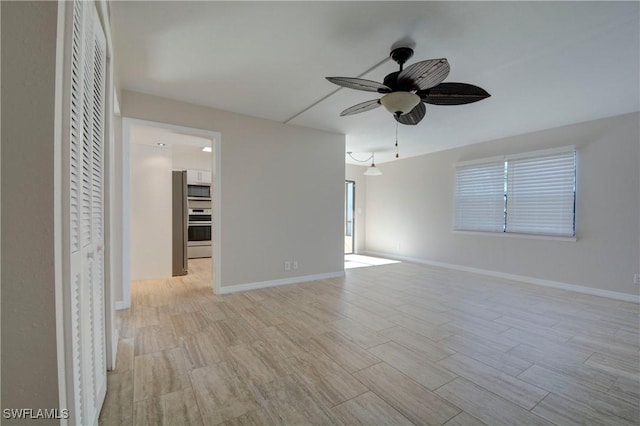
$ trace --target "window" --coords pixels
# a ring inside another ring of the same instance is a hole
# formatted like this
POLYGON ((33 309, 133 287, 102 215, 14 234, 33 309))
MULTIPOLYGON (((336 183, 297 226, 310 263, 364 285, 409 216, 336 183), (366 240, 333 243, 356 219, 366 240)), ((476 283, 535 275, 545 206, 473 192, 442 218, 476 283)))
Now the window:
POLYGON ((504 160, 486 162, 481 164, 461 165, 456 169, 456 229, 496 232, 504 232, 504 160))
POLYGON ((564 236, 575 236, 575 180, 576 170, 575 151, 572 147, 559 150, 544 151, 510 156, 500 159, 490 159, 456 164, 455 211, 455 230, 462 230, 564 236))

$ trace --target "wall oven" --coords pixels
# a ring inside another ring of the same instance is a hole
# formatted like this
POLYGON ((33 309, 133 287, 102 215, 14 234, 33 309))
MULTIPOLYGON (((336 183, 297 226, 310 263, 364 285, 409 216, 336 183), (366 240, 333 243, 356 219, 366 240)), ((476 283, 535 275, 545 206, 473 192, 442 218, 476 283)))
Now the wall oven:
POLYGON ((211 257, 212 235, 212 220, 211 209, 199 208, 190 208, 188 216, 188 249, 188 258, 211 257))

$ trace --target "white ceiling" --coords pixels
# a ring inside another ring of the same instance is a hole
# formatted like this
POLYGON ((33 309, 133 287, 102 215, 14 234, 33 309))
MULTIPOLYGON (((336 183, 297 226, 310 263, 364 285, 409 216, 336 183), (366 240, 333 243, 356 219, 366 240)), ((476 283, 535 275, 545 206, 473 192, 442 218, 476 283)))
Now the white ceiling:
MULTIPOLYGON (((376 93, 341 89, 322 101, 338 87, 325 80, 325 76, 358 76, 385 60, 393 44, 403 40, 415 42, 415 53, 408 64, 424 59, 447 57, 452 70, 445 81, 470 83, 486 89, 493 97, 480 102, 459 106, 427 106, 427 116, 416 126, 399 126, 400 153, 403 158, 542 129, 640 110, 640 2, 181 2, 111 2, 113 34, 118 79, 120 87, 258 117, 347 134, 347 150, 363 157, 375 150, 378 164, 394 159, 395 119, 382 108, 347 117, 338 117, 341 110, 360 102, 378 97, 376 93)), ((361 77, 378 81, 398 67, 390 59, 361 77)))
POLYGON ((130 126, 129 138, 130 143, 155 146, 159 144, 163 144, 168 148, 176 146, 186 146, 201 151, 203 147, 212 147, 212 139, 203 138, 198 136, 175 132, 171 130, 161 128, 148 125, 134 124, 130 126))
POLYGON ((213 141, 210 139, 153 126, 136 123, 132 123, 129 128, 129 143, 137 145, 145 145, 157 147, 157 149, 166 150, 166 155, 172 156, 174 168, 194 170, 213 170, 212 166, 215 153, 202 151, 204 147, 213 148, 213 141), (159 144, 164 144, 164 146, 158 147, 159 144))

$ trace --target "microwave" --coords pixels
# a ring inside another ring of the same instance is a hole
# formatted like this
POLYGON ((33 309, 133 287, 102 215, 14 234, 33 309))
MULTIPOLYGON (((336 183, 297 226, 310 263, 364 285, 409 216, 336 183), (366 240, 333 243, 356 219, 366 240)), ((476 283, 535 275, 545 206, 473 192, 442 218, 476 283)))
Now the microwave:
POLYGON ((189 198, 200 198, 211 199, 211 189, 210 185, 204 185, 188 184, 187 187, 187 194, 189 198))

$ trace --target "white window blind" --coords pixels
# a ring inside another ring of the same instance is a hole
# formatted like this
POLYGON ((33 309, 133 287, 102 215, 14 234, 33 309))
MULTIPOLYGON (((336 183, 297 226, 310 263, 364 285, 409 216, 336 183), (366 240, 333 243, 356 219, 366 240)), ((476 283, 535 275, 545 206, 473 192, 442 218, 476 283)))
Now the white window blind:
POLYGON ((489 159, 460 163, 456 167, 455 208, 455 230, 516 233, 571 237, 575 236, 575 216, 576 156, 574 147, 563 148, 509 156, 497 159, 489 159))
POLYGON ((507 201, 506 232, 526 233, 565 236, 575 236, 574 218, 575 198, 575 151, 568 152, 518 159, 508 159, 507 166, 507 201))
POLYGON ((456 167, 455 208, 456 213, 455 220, 455 230, 468 230, 498 232, 504 232, 504 182, 505 176, 504 161, 498 160, 479 164, 461 165, 456 167))

